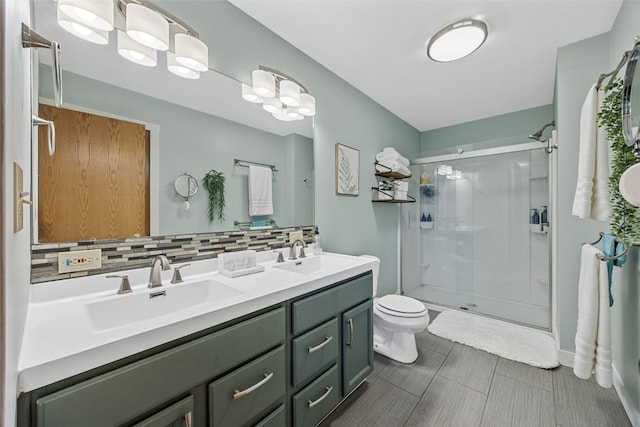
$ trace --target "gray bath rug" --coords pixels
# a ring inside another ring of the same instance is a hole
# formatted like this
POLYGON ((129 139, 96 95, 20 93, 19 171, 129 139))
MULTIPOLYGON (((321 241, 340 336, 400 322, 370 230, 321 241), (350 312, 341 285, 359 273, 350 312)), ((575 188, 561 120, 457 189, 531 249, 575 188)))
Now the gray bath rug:
POLYGON ((550 334, 510 323, 454 310, 445 310, 429 325, 428 330, 432 334, 512 360, 536 367, 548 369, 559 366, 554 340, 550 334))

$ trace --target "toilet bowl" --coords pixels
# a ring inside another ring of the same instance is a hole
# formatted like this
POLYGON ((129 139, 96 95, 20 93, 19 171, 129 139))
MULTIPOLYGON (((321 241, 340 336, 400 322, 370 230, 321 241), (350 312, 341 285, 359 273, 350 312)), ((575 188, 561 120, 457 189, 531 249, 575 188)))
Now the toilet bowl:
POLYGON ((362 257, 377 261, 372 269, 373 277, 373 297, 374 351, 392 359, 404 363, 412 363, 416 360, 418 355, 415 338, 415 333, 423 331, 427 328, 429 321, 428 311, 422 302, 406 296, 398 295, 387 295, 380 298, 376 297, 380 262, 378 258, 370 255, 362 255, 362 257))

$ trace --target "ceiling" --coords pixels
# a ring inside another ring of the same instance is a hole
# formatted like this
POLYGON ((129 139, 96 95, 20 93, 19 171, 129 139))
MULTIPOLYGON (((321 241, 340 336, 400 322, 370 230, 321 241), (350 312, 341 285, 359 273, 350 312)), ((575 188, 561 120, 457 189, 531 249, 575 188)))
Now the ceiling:
POLYGON ((413 0, 229 0, 236 6, 402 119, 421 131, 433 129, 553 103, 556 56, 557 48, 610 31, 623 0, 501 0, 495 1, 413 0), (437 63, 427 59, 425 46, 429 37, 443 27, 463 18, 480 18, 488 24, 489 36, 484 45, 470 56, 450 63, 437 63))

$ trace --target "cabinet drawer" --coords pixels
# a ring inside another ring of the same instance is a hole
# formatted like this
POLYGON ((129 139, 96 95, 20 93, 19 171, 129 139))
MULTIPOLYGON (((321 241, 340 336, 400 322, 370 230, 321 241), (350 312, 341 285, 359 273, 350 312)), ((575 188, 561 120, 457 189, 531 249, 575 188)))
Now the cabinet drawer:
POLYGON ((284 403, 284 398, 286 385, 285 374, 285 354, 284 345, 277 349, 238 369, 209 385, 210 425, 215 426, 243 426, 253 424, 279 404, 284 403))
POLYGON ((286 419, 286 414, 285 407, 286 406, 282 405, 266 417, 254 427, 282 427, 287 424, 286 419))
POLYGON ((333 365, 328 371, 323 374, 316 380, 293 397, 293 415, 295 427, 304 426, 315 426, 340 402, 340 374, 337 365, 333 365))
POLYGON ((337 361, 340 353, 340 345, 339 326, 338 319, 334 317, 332 320, 292 340, 292 384, 295 388, 302 383, 322 372, 329 366, 337 361))
POLYGON ((292 331, 294 335, 307 330, 316 325, 328 320, 336 314, 348 309, 365 300, 372 297, 372 277, 370 273, 357 277, 332 288, 292 303, 292 331))
POLYGON ((134 425, 133 427, 179 427, 186 426, 188 427, 192 425, 193 401, 193 396, 188 397, 174 404, 141 422, 134 425))
POLYGON ((37 400, 37 423, 39 427, 109 426, 118 425, 144 413, 212 378, 239 365, 261 353, 284 342, 285 322, 285 308, 279 308, 179 346, 43 397, 37 400))

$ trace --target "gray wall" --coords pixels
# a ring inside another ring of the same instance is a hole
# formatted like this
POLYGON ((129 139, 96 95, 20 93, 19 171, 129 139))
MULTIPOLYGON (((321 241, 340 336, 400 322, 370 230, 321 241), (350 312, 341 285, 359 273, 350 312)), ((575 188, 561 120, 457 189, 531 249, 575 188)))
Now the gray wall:
POLYGON ((555 284, 557 299, 557 326, 561 350, 573 353, 575 349, 574 341, 577 323, 578 279, 579 275, 581 246, 583 242, 597 241, 598 232, 606 230, 608 224, 588 219, 579 219, 571 214, 573 199, 577 180, 580 115, 582 106, 588 90, 597 81, 599 74, 609 72, 608 57, 609 34, 604 34, 559 49, 557 63, 557 100, 556 109, 558 140, 560 146, 557 156, 557 225, 555 229, 557 236, 557 279, 555 284))
MULTIPOLYGON (((529 142, 528 135, 536 132, 546 124, 552 121, 554 117, 553 104, 533 108, 451 126, 431 130, 421 133, 421 149, 423 154, 436 155, 454 152, 453 148, 473 144, 475 149, 529 142)), ((549 135, 550 129, 544 132, 545 136, 549 135)))
MULTIPOLYGON (((614 305, 612 309, 612 333, 613 361, 615 369, 627 394, 627 402, 631 407, 634 414, 636 423, 640 423, 640 376, 638 372, 638 363, 640 359, 640 335, 637 330, 640 323, 640 257, 638 248, 633 248, 626 264, 621 268, 614 269, 613 286, 614 305)), ((640 32, 640 27, 637 19, 640 15, 640 2, 626 0, 622 6, 609 37, 609 57, 608 70, 614 69, 617 65, 623 52, 632 48, 634 39, 640 32)))
MULTIPOLYGON (((413 153, 419 151, 420 133, 326 69, 227 2, 189 1, 189 9, 180 17, 198 30, 209 46, 212 68, 246 82, 251 80, 251 71, 261 64, 282 70, 304 84, 317 101, 317 113, 314 119, 314 157, 315 221, 319 228, 325 250, 350 254, 369 253, 381 257, 379 294, 384 294, 396 291, 397 221, 398 207, 388 204, 372 203, 370 187, 376 183, 373 165, 376 153, 386 146, 394 146, 402 153, 413 153), (335 195, 335 146, 337 142, 360 150, 360 193, 358 197, 335 195)), ((185 1, 171 1, 160 3, 169 10, 183 10, 185 1)))

